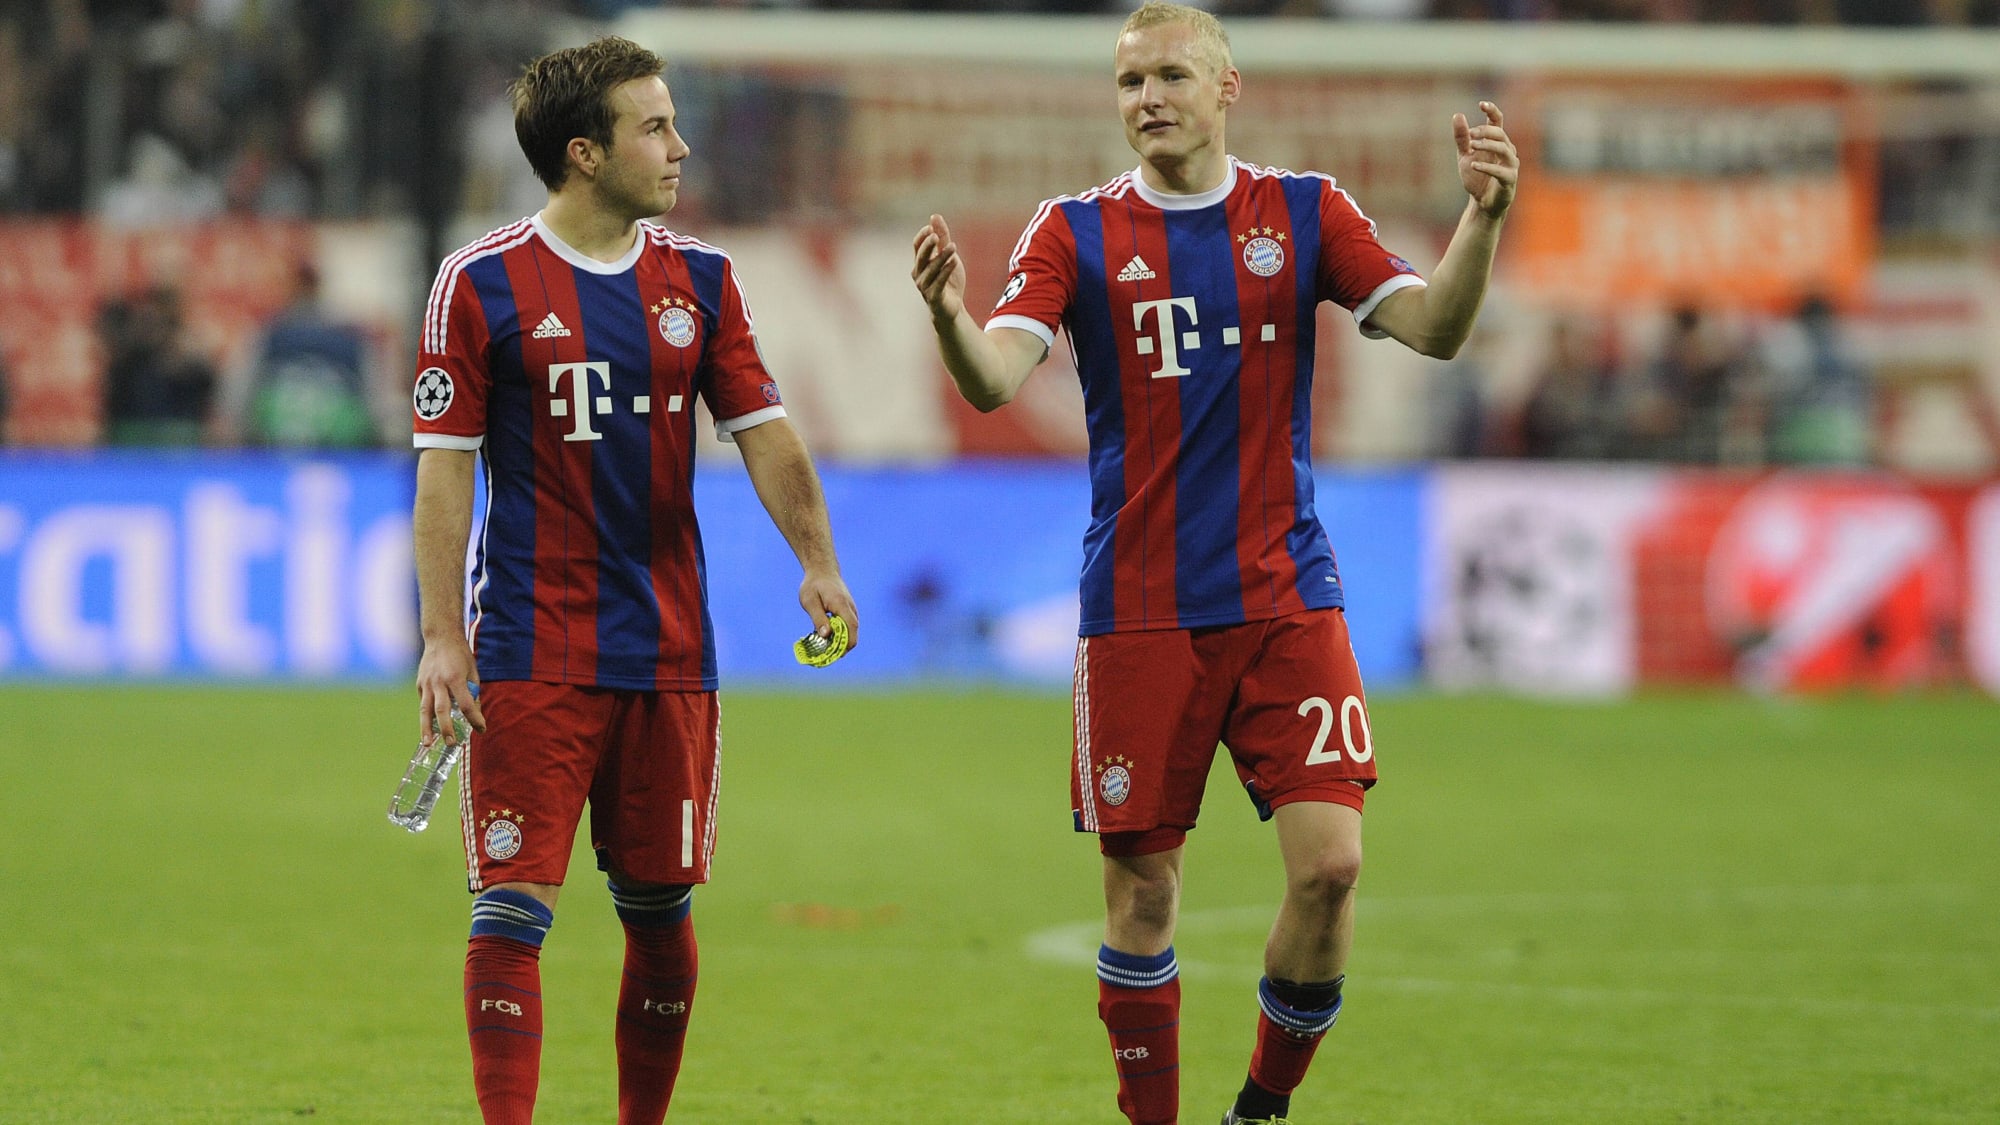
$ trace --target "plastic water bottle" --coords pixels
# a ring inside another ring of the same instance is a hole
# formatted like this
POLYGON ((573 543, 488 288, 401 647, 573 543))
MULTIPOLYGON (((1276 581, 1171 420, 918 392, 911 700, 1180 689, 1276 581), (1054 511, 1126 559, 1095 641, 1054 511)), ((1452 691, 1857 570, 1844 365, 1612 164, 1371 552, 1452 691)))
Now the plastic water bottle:
POLYGON ((420 742, 392 797, 387 814, 390 822, 411 832, 421 832, 427 828, 435 805, 452 771, 462 756, 469 742, 470 726, 457 707, 453 706, 450 713, 452 737, 436 737, 427 746, 420 742))

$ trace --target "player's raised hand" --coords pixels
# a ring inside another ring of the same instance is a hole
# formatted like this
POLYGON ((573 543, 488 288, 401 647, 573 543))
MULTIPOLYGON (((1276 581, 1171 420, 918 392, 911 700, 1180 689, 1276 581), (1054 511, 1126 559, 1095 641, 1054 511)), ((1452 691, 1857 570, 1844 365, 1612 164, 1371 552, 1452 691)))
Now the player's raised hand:
POLYGON ((1481 101, 1479 105, 1487 121, 1483 124, 1471 127, 1463 114, 1453 114, 1453 130, 1458 155, 1457 162, 1462 184, 1482 213, 1491 218, 1503 217, 1513 201, 1518 184, 1519 156, 1514 144, 1505 132, 1503 112, 1494 103, 1481 101))
POLYGON ((800 603, 814 627, 815 633, 822 637, 831 636, 832 628, 826 617, 829 613, 840 617, 848 626, 848 649, 858 648, 858 614, 852 597, 842 578, 836 573, 830 574, 807 572, 800 589, 800 603))
POLYGON ((438 643, 426 642, 417 673, 416 682, 420 698, 420 742, 427 747, 441 732, 448 736, 453 729, 449 713, 455 704, 474 729, 483 732, 487 728, 479 703, 469 686, 478 684, 478 675, 469 645, 460 637, 438 643))
POLYGON ((935 318, 942 320, 955 319, 963 309, 966 274, 962 260, 943 218, 934 213, 912 242, 915 260, 911 276, 935 318))

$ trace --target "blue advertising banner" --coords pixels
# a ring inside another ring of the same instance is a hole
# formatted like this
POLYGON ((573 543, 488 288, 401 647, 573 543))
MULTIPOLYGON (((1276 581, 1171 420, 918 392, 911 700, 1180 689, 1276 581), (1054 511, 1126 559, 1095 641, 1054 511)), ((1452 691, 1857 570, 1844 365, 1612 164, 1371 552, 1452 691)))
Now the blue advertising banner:
POLYGON ((0 459, 0 675, 11 677, 143 677, 310 680, 401 676, 414 666, 415 609, 410 540, 411 458, 383 454, 309 460, 260 455, 103 453, 12 455, 0 459))
MULTIPOLYGON (((394 453, 318 458, 257 454, 102 453, 0 456, 0 678, 61 679, 399 680, 411 674, 417 650, 410 530, 413 457, 394 453)), ((723 682, 838 687, 926 679, 1067 684, 1074 655, 1081 539, 1088 512, 1087 480, 1076 464, 999 462, 888 469, 824 467, 823 477, 844 568, 862 614, 860 651, 825 671, 798 667, 789 646, 809 625, 797 602, 798 566, 737 465, 702 464, 695 482, 723 682)), ((1419 471, 1322 474, 1317 494, 1346 582, 1357 655, 1371 688, 1405 686, 1418 673, 1419 518, 1426 478, 1419 471)))
MULTIPOLYGON (((703 466, 695 485, 706 546, 720 666, 724 676, 836 684, 891 679, 937 677, 1067 684, 1072 674, 1078 616, 1077 586, 1089 506, 1087 475, 1077 463, 993 462, 914 469, 826 469, 823 477, 845 574, 862 615, 862 647, 853 658, 803 677, 791 658, 790 644, 808 625, 796 599, 797 564, 763 512, 744 473, 703 466)), ((1420 470, 1322 472, 1316 479, 1317 507, 1332 539, 1345 588, 1357 658, 1370 689, 1409 686, 1420 674, 1420 520, 1427 477, 1420 470)))

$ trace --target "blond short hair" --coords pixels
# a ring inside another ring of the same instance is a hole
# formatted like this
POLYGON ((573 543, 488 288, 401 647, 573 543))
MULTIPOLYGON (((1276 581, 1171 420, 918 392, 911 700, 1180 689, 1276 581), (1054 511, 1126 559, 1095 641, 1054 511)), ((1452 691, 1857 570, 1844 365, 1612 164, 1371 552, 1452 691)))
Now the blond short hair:
POLYGON ((1132 12, 1121 28, 1119 39, 1130 33, 1168 24, 1181 24, 1190 28, 1194 35, 1197 53, 1210 64, 1218 75, 1232 67, 1233 63, 1228 37, 1220 22, 1213 14, 1195 7, 1158 0, 1151 0, 1132 12))

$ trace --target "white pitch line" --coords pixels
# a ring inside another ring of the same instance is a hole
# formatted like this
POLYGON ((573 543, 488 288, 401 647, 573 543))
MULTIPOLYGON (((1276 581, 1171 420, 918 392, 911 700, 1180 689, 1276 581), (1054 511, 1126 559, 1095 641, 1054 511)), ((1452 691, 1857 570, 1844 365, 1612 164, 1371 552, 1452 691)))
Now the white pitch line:
MULTIPOLYGON (((1972 887, 1950 884, 1888 886, 1778 887, 1694 890, 1670 895, 1610 892, 1437 895, 1359 900, 1356 910, 1363 915, 1448 913, 1500 908, 1605 909, 1668 904, 1698 906, 1731 902, 1790 907, 1815 906, 1839 907, 1886 898, 1963 898, 1975 895, 1972 887)), ((1528 984, 1486 980, 1472 981, 1398 976, 1366 977, 1366 987, 1415 994, 1465 994, 1532 998, 1566 1004, 1681 1005, 1768 1010, 1783 1009, 1810 1014, 1843 1015, 1915 1014, 2000 1021, 2000 1006, 1886 1002, 1818 996, 1766 996, 1528 984)), ((1103 928, 1096 920, 1049 927, 1026 935, 1023 952, 1032 960, 1067 966, 1094 966, 1103 928)), ((1214 933, 1268 925, 1276 907, 1246 906, 1182 912, 1177 934, 1214 933)), ((1262 971, 1255 963, 1192 960, 1177 948, 1177 961, 1184 977, 1255 982, 1262 971)))

